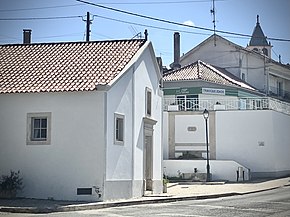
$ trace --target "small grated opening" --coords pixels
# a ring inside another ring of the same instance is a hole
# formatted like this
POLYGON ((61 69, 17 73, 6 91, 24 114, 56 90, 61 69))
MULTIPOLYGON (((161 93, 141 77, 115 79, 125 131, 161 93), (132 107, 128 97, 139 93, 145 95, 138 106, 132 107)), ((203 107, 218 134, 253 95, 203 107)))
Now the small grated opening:
POLYGON ((92 188, 77 188, 77 195, 92 195, 92 188))

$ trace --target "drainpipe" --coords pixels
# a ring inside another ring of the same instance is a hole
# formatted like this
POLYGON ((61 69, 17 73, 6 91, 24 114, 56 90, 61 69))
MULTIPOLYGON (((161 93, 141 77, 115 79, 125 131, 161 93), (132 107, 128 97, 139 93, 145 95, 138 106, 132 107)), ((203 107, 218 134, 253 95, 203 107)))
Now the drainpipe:
POLYGON ((135 165, 135 115, 134 117, 135 113, 135 64, 133 64, 132 71, 133 69, 132 76, 132 185, 131 194, 133 197, 134 191, 133 193, 134 189, 135 171, 134 173, 135 165))

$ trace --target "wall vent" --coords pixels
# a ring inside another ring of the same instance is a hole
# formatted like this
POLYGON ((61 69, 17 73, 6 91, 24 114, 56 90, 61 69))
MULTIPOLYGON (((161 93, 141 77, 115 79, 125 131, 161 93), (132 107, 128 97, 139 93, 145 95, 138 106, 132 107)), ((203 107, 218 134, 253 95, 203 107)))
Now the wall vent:
POLYGON ((77 195, 92 195, 92 188, 77 188, 77 195))

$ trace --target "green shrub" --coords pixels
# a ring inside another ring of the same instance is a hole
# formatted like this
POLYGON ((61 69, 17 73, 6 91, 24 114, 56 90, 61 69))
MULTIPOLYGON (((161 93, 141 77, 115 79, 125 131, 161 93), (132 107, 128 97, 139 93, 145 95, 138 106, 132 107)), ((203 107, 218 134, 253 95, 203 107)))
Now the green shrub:
POLYGON ((0 190, 3 191, 15 191, 15 192, 19 191, 23 189, 23 180, 20 176, 20 171, 15 172, 11 170, 10 173, 10 175, 2 175, 0 182, 0 190))

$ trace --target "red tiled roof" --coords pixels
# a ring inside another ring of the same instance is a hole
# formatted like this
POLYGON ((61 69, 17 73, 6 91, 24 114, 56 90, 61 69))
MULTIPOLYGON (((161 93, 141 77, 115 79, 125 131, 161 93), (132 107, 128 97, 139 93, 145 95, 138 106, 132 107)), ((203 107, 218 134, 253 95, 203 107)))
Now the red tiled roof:
POLYGON ((69 91, 84 91, 95 90, 97 85, 107 85, 120 73, 138 51, 144 44, 146 40, 121 40, 117 41, 81 42, 58 43, 15 45, 0 45, 0 93, 17 93, 40 92, 69 91))
POLYGON ((190 64, 179 69, 174 70, 168 72, 163 75, 163 79, 165 82, 168 81, 173 81, 194 80, 202 80, 206 81, 223 85, 232 85, 254 90, 254 88, 237 78, 236 79, 234 75, 229 76, 230 73, 225 73, 225 70, 221 70, 203 62, 199 60, 197 62, 190 64))

